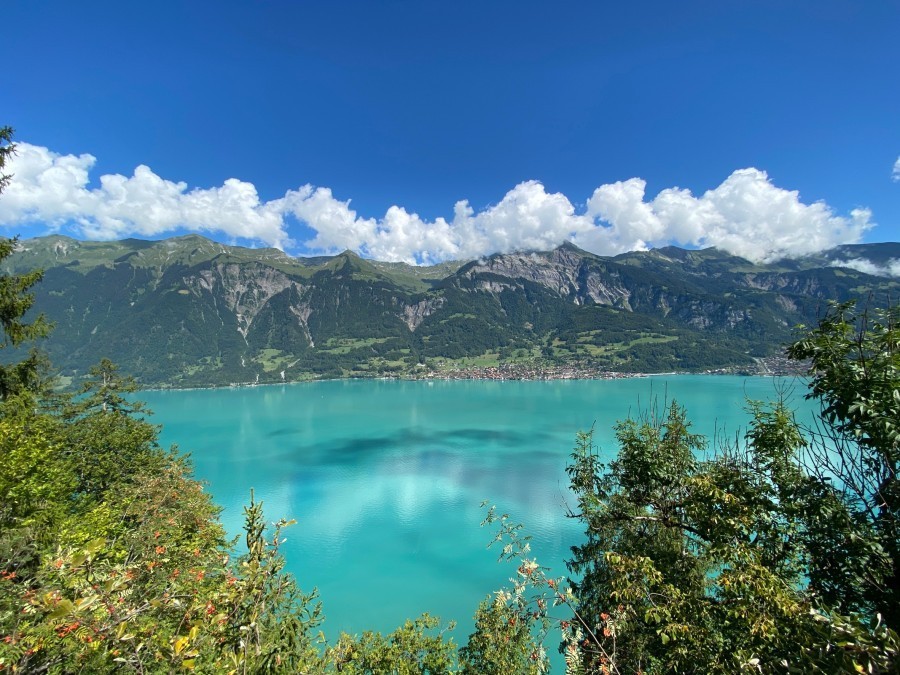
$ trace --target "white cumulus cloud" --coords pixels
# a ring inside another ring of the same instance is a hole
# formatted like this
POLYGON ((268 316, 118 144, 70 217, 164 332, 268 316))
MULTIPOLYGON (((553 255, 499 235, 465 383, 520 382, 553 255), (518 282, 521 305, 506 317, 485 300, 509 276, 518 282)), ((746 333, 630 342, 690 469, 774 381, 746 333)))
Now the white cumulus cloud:
POLYGON ((549 193, 539 181, 525 181, 512 188, 495 204, 475 210, 466 199, 455 203, 452 217, 427 220, 401 206, 391 206, 381 218, 359 215, 348 200, 337 199, 330 188, 305 185, 271 201, 261 201, 254 185, 231 177, 218 187, 189 189, 185 183, 164 179, 142 164, 129 176, 110 174, 99 176, 99 187, 88 187, 96 159, 90 155, 62 155, 40 146, 21 143, 9 168, 14 177, 0 199, 0 224, 8 227, 40 222, 52 229, 91 238, 110 239, 131 236, 158 236, 184 229, 311 253, 351 249, 376 259, 427 264, 449 259, 464 259, 513 250, 546 250, 569 240, 600 255, 671 244, 693 247, 715 247, 758 261, 805 255, 858 240, 873 224, 868 209, 855 209, 846 216, 837 215, 825 202, 803 203, 798 193, 775 186, 765 172, 752 168, 736 170, 720 185, 698 196, 678 187, 665 189, 648 198, 644 179, 635 178, 599 186, 580 209, 563 193, 549 193), (294 242, 288 231, 294 218, 316 233, 308 242, 294 242))
POLYGON ((837 216, 824 202, 802 203, 797 192, 776 187, 762 170, 748 168, 735 171, 719 186, 695 198, 688 189, 666 188, 648 201, 645 196, 646 182, 637 178, 598 187, 587 204, 587 211, 596 221, 598 227, 575 239, 589 249, 611 252, 639 249, 671 243, 700 247, 713 246, 755 261, 769 261, 787 257, 801 256, 833 247, 839 244, 857 242, 871 225, 871 212, 866 209, 855 209, 846 217, 837 216))
POLYGON ((518 185, 508 192, 499 203, 477 212, 465 200, 455 203, 453 220, 448 221, 440 217, 430 223, 398 206, 390 207, 382 219, 360 218, 347 202, 336 200, 329 189, 308 186, 288 193, 283 201, 289 212, 316 231, 317 236, 306 244, 311 248, 332 251, 347 249, 358 250, 377 259, 427 263, 450 259, 472 258, 491 253, 518 250, 547 250, 571 238, 574 233, 589 230, 593 226, 587 217, 575 215, 575 208, 563 194, 548 194, 543 185, 535 181, 528 181, 518 185))
POLYGON ((895 182, 900 182, 900 157, 899 155, 893 166, 891 179, 895 182))
POLYGON ((130 236, 155 236, 182 228, 199 232, 221 232, 233 238, 244 238, 282 247, 291 243, 277 204, 262 203, 253 184, 230 178, 220 187, 188 190, 187 183, 165 180, 143 165, 136 167, 132 176, 109 174, 100 176, 98 188, 88 188, 90 172, 97 160, 91 155, 61 155, 46 148, 21 142, 16 144, 16 153, 8 167, 13 177, 0 199, 0 223, 9 226, 30 222, 41 222, 55 229, 69 227, 82 236, 99 239, 112 239, 130 236))

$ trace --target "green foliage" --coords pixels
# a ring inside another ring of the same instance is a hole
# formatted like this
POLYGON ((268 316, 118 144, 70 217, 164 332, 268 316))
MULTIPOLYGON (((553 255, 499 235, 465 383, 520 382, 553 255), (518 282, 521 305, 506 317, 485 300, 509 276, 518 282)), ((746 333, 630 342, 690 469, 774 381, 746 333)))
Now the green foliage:
POLYGON ((435 632, 441 622, 435 617, 426 614, 414 620, 407 620, 404 625, 387 636, 367 631, 358 639, 344 634, 333 648, 329 650, 329 660, 339 672, 355 675, 377 675, 381 674, 410 675, 446 675, 456 672, 456 648, 453 642, 444 638, 444 631, 435 632))
MULTIPOLYGON (((229 554, 231 547, 216 519, 218 510, 181 461, 156 449, 158 462, 121 476, 110 476, 104 491, 87 496, 75 490, 72 472, 63 480, 70 462, 48 454, 46 443, 22 442, 21 436, 4 433, 4 439, 17 445, 19 466, 36 466, 52 476, 34 475, 38 490, 24 485, 15 494, 27 494, 30 499, 16 499, 19 530, 31 526, 20 538, 31 537, 32 559, 6 554, 0 590, 0 667, 30 672, 169 672, 180 669, 202 672, 299 672, 321 661, 312 633, 320 618, 314 596, 301 593, 290 576, 283 573, 283 559, 278 550, 281 522, 267 539, 260 505, 252 501, 247 510, 247 553, 234 561, 229 554), (28 521, 39 499, 44 519, 37 523, 28 521)), ((20 426, 20 419, 2 420, 4 431, 20 426)), ((7 512, 2 534, 9 534, 11 517, 7 512)))
POLYGON ((236 591, 223 604, 232 609, 224 613, 226 632, 224 642, 231 650, 229 656, 239 672, 301 672, 320 662, 320 657, 311 632, 321 621, 321 604, 316 601, 316 593, 304 594, 297 586, 292 576, 283 573, 284 560, 279 551, 282 529, 294 522, 282 520, 275 524, 271 537, 267 542, 261 502, 256 504, 251 490, 251 502, 245 509, 245 527, 247 552, 238 563, 241 578, 236 591))
POLYGON ((874 320, 855 315, 847 305, 835 307, 818 326, 790 348, 791 357, 811 359, 811 396, 822 402, 822 423, 815 429, 802 429, 783 400, 768 406, 751 402, 754 419, 743 444, 723 447, 706 457, 703 440, 690 433, 685 411, 672 402, 664 416, 653 413, 616 425, 619 454, 608 466, 601 462, 589 434, 580 434, 569 471, 578 506, 574 515, 585 523, 586 543, 574 548, 570 568, 577 605, 564 642, 570 672, 737 672, 742 670, 816 672, 895 672, 898 667, 897 502, 897 421, 900 417, 896 311, 876 313, 874 320))
POLYGON ((809 359, 812 382, 809 397, 822 400, 824 418, 835 430, 853 437, 864 447, 877 453, 881 463, 896 463, 900 445, 900 361, 900 307, 858 314, 853 309, 853 302, 834 306, 815 328, 788 349, 790 357, 800 360, 809 359))
POLYGON ((12 176, 2 173, 7 162, 15 153, 15 146, 12 142, 13 133, 13 129, 8 126, 0 127, 0 194, 4 190, 12 176))
MULTIPOLYGON (((0 275, 0 325, 2 325, 2 338, 0 338, 0 349, 15 348, 46 336, 50 330, 50 325, 41 314, 29 323, 23 318, 35 301, 34 294, 28 291, 42 279, 43 272, 38 270, 19 275, 0 275)), ((45 363, 40 353, 33 349, 26 356, 10 363, 0 363, 0 400, 5 400, 11 396, 24 391, 33 391, 40 388, 43 380, 43 367, 45 363)), ((15 251, 17 240, 0 238, 0 263, 15 251)))
POLYGON ((844 521, 840 528, 854 549, 867 546, 866 556, 850 556, 865 563, 865 570, 833 563, 843 558, 842 543, 823 535, 820 539, 820 558, 833 561, 810 580, 830 604, 842 603, 850 610, 880 613, 892 628, 900 625, 900 425, 900 307, 858 313, 851 304, 834 305, 816 328, 788 348, 792 358, 810 360, 811 387, 808 397, 821 401, 824 426, 811 432, 814 441, 807 464, 820 483, 829 481, 840 496, 840 509, 827 512, 831 525, 844 521))
MULTIPOLYGON (((23 317, 34 304, 34 295, 28 293, 29 289, 41 280, 43 273, 38 270, 27 274, 19 275, 5 275, 0 278, 0 324, 2 324, 4 338, 0 343, 0 347, 15 347, 25 342, 44 336, 48 330, 43 318, 29 324, 23 321, 23 317)), ((2 238, 0 242, 0 261, 11 255, 15 249, 18 240, 2 238)))
POLYGON ((500 591, 493 599, 487 599, 480 604, 475 615, 475 631, 460 652, 462 664, 461 672, 467 675, 476 675, 484 673, 520 673, 524 675, 537 675, 548 671, 547 658, 543 647, 537 643, 532 633, 534 617, 529 605, 521 605, 508 593, 500 591))
MULTIPOLYGON (((60 452, 43 420, 29 411, 18 418, 0 418, 0 494, 4 495, 0 507, 0 570, 26 578, 39 564, 42 550, 53 543, 53 524, 63 519, 67 513, 66 500, 74 488, 75 480, 65 463, 61 461, 60 452)), ((0 615, 17 610, 13 596, 4 594, 0 587, 0 615)))
MULTIPOLYGON (((46 336, 49 332, 50 326, 41 314, 30 322, 24 321, 24 317, 34 303, 34 295, 28 291, 44 277, 42 270, 31 270, 22 274, 0 274, 0 325, 2 329, 0 340, 0 349, 15 348, 46 336)), ((42 371, 45 363, 40 353, 33 349, 27 356, 11 363, 0 363, 0 401, 6 400, 10 396, 20 392, 37 390, 42 384, 42 371)), ((8 126, 0 128, 0 194, 12 177, 1 172, 15 151, 15 146, 12 142, 13 130, 8 126)), ((17 240, 0 237, 0 264, 16 250, 17 240)))
POLYGON ((181 633, 196 638, 201 631, 192 629, 206 619, 206 602, 223 576, 220 547, 224 542, 221 528, 211 527, 209 521, 216 511, 197 484, 187 478, 183 467, 174 465, 157 475, 142 475, 136 482, 137 488, 111 487, 107 499, 59 524, 58 545, 44 552, 41 566, 24 595, 22 611, 10 631, 6 661, 26 670, 109 672, 123 670, 158 672, 184 660, 176 647, 181 633))
POLYGON ((589 435, 581 435, 570 471, 580 510, 576 515, 586 523, 587 543, 574 548, 570 568, 579 580, 572 585, 579 601, 569 643, 576 643, 583 672, 737 672, 745 669, 780 670, 790 664, 803 672, 838 672, 859 666, 886 669, 896 662, 897 635, 883 626, 873 631, 864 615, 842 615, 822 605, 812 585, 804 582, 816 562, 806 540, 818 534, 814 529, 824 507, 834 502, 812 488, 810 478, 796 462, 804 442, 790 414, 781 403, 770 409, 757 408, 746 450, 728 449, 709 460, 693 460, 701 448, 700 439, 689 433, 684 411, 673 404, 664 418, 627 421, 616 428, 621 449, 618 458, 607 467, 599 463, 589 435), (592 635, 585 645, 571 639, 572 635, 592 635))
POLYGON ((46 427, 38 417, 32 416, 26 421, 0 418, 0 455, 4 459, 0 463, 0 494, 4 495, 0 510, 0 523, 4 528, 29 526, 37 520, 51 517, 50 509, 61 504, 74 487, 72 476, 60 460, 61 453, 59 447, 54 444, 46 427))
POLYGON ((109 359, 104 357, 99 363, 89 369, 87 380, 83 382, 79 392, 81 396, 71 404, 67 412, 69 416, 84 414, 93 411, 111 412, 129 414, 146 412, 141 404, 127 398, 122 395, 134 393, 138 390, 137 384, 131 376, 121 376, 118 372, 118 366, 109 359))
POLYGON ((124 396, 137 389, 131 378, 118 376, 117 367, 105 358, 97 365, 90 369, 90 379, 84 382, 79 395, 73 397, 65 396, 54 403, 58 413, 57 433, 77 482, 76 494, 81 498, 100 498, 112 483, 129 480, 139 472, 163 468, 169 460, 156 443, 158 429, 143 418, 150 413, 141 404, 124 396))
POLYGON ((475 615, 475 630, 469 637, 468 643, 460 649, 461 672, 470 675, 481 673, 517 673, 536 675, 549 671, 549 663, 543 644, 552 623, 548 611, 558 603, 557 584, 562 581, 547 578, 545 570, 529 557, 530 537, 521 535, 522 525, 510 523, 509 514, 498 514, 492 505, 481 526, 497 526, 497 531, 491 544, 503 545, 498 561, 514 561, 519 565, 508 589, 501 589, 481 603, 475 615))

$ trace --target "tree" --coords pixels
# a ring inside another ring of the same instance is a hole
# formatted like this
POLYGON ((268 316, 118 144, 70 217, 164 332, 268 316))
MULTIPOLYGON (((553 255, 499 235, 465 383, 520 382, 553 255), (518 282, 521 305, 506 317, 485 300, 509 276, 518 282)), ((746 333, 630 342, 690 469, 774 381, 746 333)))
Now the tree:
MULTIPOLYGON (((15 348, 47 335, 51 327, 41 314, 28 323, 23 318, 33 305, 34 297, 28 290, 42 279, 43 271, 34 271, 20 275, 0 275, 0 323, 3 333, 0 343, 0 349, 15 348)), ((0 400, 6 401, 10 396, 23 391, 34 390, 41 386, 41 377, 44 359, 37 351, 33 350, 26 358, 17 362, 0 364, 0 400)), ((12 176, 2 173, 6 163, 15 153, 15 145, 11 142, 13 131, 9 126, 0 128, 0 195, 12 176)), ((0 263, 13 253, 16 247, 17 239, 0 238, 0 263)))
POLYGON ((817 552, 818 556, 811 582, 829 604, 841 604, 848 610, 881 614, 892 628, 900 626, 900 427, 900 307, 868 311, 858 311, 852 302, 833 306, 818 326, 788 348, 791 358, 810 360, 810 391, 807 397, 820 401, 822 424, 808 431, 811 441, 804 466, 819 483, 832 486, 853 528, 854 542, 866 544, 865 572, 844 565, 834 565, 834 560, 844 557, 838 549, 842 542, 825 539, 817 552))
POLYGON ((900 456, 900 333, 897 308, 866 313, 847 305, 835 305, 821 321, 787 349, 792 358, 810 360, 809 397, 822 403, 817 425, 801 426, 783 399, 769 405, 751 402, 752 422, 743 443, 726 445, 704 458, 705 441, 690 433, 686 412, 673 402, 663 414, 655 412, 617 424, 618 457, 607 465, 600 460, 590 434, 580 434, 569 472, 578 503, 572 515, 585 523, 586 543, 575 547, 569 565, 577 609, 565 638, 572 672, 734 672, 746 669, 816 672, 895 672, 899 667, 900 592, 898 588, 900 492, 897 473, 900 456))
POLYGON ((2 173, 7 162, 15 153, 15 146, 12 142, 12 138, 14 132, 12 128, 8 126, 0 127, 0 194, 6 187, 12 176, 2 173))
POLYGON ((80 398, 74 400, 69 407, 69 414, 82 414, 92 411, 112 412, 122 414, 149 413, 142 403, 133 399, 126 398, 126 394, 132 394, 139 389, 133 377, 120 374, 119 367, 108 358, 104 357, 100 362, 89 369, 88 377, 79 390, 80 398))
MULTIPOLYGON (((440 625, 439 619, 426 614, 414 620, 408 620, 400 627, 386 636, 376 632, 366 631, 359 639, 342 634, 336 645, 327 652, 328 667, 324 672, 332 672, 331 665, 339 672, 351 675, 379 675, 386 672, 395 675, 450 675, 456 672, 456 647, 452 640, 446 638, 443 630, 437 631, 440 625)), ((452 623, 447 630, 454 628, 452 623)))
POLYGON ((475 615, 475 631, 471 634, 467 643, 460 651, 463 675, 479 675, 485 673, 516 673, 520 675, 538 675, 547 672, 548 666, 543 647, 537 644, 533 634, 534 624, 533 610, 528 603, 518 603, 514 594, 500 591, 493 599, 487 599, 480 604, 475 615))

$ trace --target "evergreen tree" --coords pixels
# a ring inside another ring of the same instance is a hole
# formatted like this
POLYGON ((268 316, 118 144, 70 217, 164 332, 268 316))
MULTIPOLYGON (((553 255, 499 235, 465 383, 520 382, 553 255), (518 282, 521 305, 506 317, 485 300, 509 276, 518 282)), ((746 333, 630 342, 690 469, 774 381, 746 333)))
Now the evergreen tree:
MULTIPOLYGON (((43 271, 33 271, 22 275, 0 275, 0 323, 2 330, 0 349, 15 348, 47 335, 51 328, 41 314, 28 323, 23 319, 34 303, 34 296, 28 290, 43 278, 43 271)), ((0 400, 4 401, 16 393, 39 388, 42 383, 42 369, 46 363, 39 352, 33 349, 27 357, 17 362, 0 364, 0 400)), ((12 175, 2 173, 9 159, 15 154, 15 146, 12 142, 13 131, 9 126, 0 128, 0 198, 12 175)), ((17 239, 0 238, 0 263, 15 251, 17 239)))

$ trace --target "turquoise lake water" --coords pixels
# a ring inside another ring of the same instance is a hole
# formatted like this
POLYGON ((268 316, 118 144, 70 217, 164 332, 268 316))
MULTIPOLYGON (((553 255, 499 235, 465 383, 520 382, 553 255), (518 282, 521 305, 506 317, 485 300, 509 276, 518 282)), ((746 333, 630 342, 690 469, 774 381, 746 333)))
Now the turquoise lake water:
POLYGON ((659 376, 605 381, 502 382, 480 381, 342 381, 220 390, 145 392, 141 396, 155 412, 152 422, 164 425, 161 440, 191 454, 197 477, 206 481, 217 503, 224 507, 223 522, 231 534, 241 534, 242 510, 252 487, 270 522, 282 517, 298 520, 286 533, 286 563, 305 591, 318 586, 326 617, 325 632, 333 640, 341 629, 355 634, 367 629, 388 631, 424 611, 457 621, 456 642, 464 642, 472 627, 472 616, 481 598, 504 585, 515 569, 497 562, 499 551, 486 548, 494 532, 478 527, 485 513, 480 504, 486 499, 524 525, 538 561, 560 577, 571 545, 581 541, 579 524, 565 517, 566 503, 573 504, 564 470, 578 431, 593 428, 600 451, 611 458, 615 452, 612 424, 656 402, 674 398, 686 406, 695 432, 733 439, 746 423, 745 399, 774 399, 779 388, 793 391, 792 402, 805 411, 812 407, 801 399, 806 386, 797 380, 719 376, 659 376))

